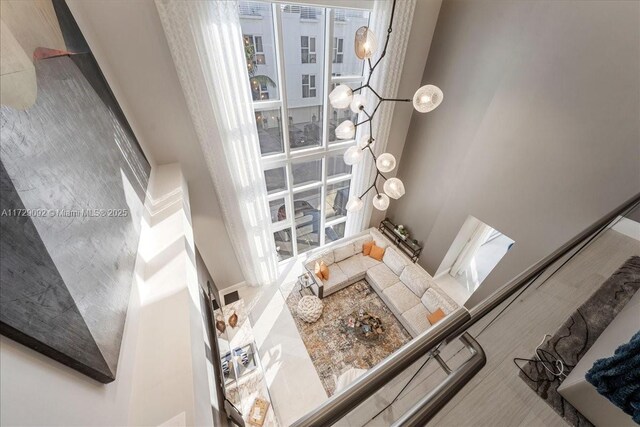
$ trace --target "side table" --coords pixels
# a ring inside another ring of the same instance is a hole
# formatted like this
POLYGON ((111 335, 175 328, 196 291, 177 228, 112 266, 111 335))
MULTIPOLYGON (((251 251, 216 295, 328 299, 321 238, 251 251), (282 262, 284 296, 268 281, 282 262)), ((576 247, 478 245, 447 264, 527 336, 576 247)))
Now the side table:
POLYGON ((309 277, 309 273, 303 273, 303 274, 299 276, 296 283, 299 287, 299 290, 300 296, 303 296, 303 292, 306 290, 310 291, 312 295, 317 296, 318 296, 316 292, 314 291, 313 287, 314 283, 313 278, 309 277))

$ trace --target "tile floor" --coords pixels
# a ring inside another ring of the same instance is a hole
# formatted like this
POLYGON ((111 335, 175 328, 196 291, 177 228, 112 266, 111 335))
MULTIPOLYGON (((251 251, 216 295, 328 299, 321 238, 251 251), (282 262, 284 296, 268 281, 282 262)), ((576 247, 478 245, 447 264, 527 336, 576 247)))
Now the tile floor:
POLYGON ((302 261, 283 266, 280 281, 281 285, 268 288, 240 288, 239 293, 249 308, 257 344, 277 419, 281 426, 288 426, 323 402, 328 398, 320 379, 296 327, 295 322, 285 303, 285 297, 293 288, 298 277, 302 272, 302 261))

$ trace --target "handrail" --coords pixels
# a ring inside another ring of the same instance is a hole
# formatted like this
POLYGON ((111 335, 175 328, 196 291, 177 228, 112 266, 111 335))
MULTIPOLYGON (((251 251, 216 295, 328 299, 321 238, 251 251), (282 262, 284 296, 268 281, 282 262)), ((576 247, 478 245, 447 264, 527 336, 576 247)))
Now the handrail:
MULTIPOLYGON (((295 427, 327 426, 336 422, 415 362, 422 356, 433 349, 443 340, 449 342, 459 336, 461 340, 466 336, 465 331, 483 317, 494 309, 586 238, 605 227, 618 216, 629 211, 640 203, 640 192, 584 230, 552 253, 506 284, 469 311, 462 307, 453 312, 443 320, 402 347, 360 377, 346 388, 292 424, 295 427)), ((426 422, 476 373, 466 368, 451 384, 439 391, 437 395, 431 393, 420 401, 420 405, 416 405, 410 413, 426 422)), ((474 341, 469 341, 478 353, 482 350, 478 343, 474 341)), ((402 422, 412 423, 413 418, 402 422)))
POLYGON ((469 309, 470 315, 470 319, 447 338, 447 342, 450 342, 498 306, 522 287, 538 276, 559 259, 570 251, 582 241, 605 227, 619 216, 632 210, 636 205, 640 204, 640 192, 585 229, 549 255, 539 261, 512 280, 494 292, 475 306, 469 309))
POLYGON ((293 427, 328 426, 338 421, 356 406, 372 395, 392 379, 409 367, 422 356, 433 349, 453 331, 470 319, 469 311, 462 307, 455 310, 442 320, 396 351, 361 376, 342 391, 334 395, 322 404, 292 424, 293 427))
POLYGON ((486 356, 482 348, 476 340, 469 334, 465 332, 460 338, 472 355, 456 369, 448 373, 447 378, 435 388, 421 399, 391 426, 394 427, 420 427, 425 425, 450 399, 454 395, 478 372, 486 365, 486 356))

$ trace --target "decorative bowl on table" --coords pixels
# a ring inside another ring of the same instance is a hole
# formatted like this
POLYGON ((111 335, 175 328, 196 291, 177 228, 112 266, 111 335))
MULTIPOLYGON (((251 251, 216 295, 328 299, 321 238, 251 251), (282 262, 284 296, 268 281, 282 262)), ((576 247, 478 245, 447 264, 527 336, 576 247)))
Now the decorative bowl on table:
POLYGON ((380 318, 377 316, 362 308, 346 316, 344 320, 344 325, 346 332, 354 335, 357 339, 368 342, 378 341, 384 334, 385 329, 380 318))

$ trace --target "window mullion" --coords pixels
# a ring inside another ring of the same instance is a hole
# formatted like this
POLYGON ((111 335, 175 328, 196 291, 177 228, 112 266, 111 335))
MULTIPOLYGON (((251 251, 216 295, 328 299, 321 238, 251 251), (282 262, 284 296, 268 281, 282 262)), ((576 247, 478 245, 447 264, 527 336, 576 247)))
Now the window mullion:
POLYGON ((331 83, 332 63, 333 63, 331 54, 333 47, 333 19, 334 13, 333 9, 326 9, 325 18, 325 37, 324 68, 323 72, 324 74, 322 92, 323 106, 323 133, 323 139, 322 144, 325 149, 328 147, 329 131, 329 116, 330 112, 328 99, 331 83))
POLYGON ((264 101, 254 101, 252 105, 253 105, 254 112, 258 112, 275 109, 279 109, 281 105, 281 101, 279 100, 266 100, 264 101))
POLYGON ((278 83, 280 87, 282 126, 284 148, 287 158, 289 157, 290 144, 289 139, 288 104, 287 99, 287 92, 285 75, 286 71, 284 66, 285 60, 284 61, 282 22, 282 11, 280 6, 275 2, 272 6, 274 21, 274 37, 276 56, 278 79, 278 83))
MULTIPOLYGON (((283 139, 285 155, 288 160, 290 153, 289 128, 288 111, 288 101, 285 75, 284 44, 282 26, 282 10, 279 4, 275 3, 272 6, 272 13, 274 17, 274 22, 275 48, 277 61, 278 81, 280 86, 281 106, 283 139)), ((285 168, 286 172, 287 185, 288 193, 285 201, 288 218, 291 224, 291 235, 292 257, 297 257, 298 253, 297 244, 297 238, 295 218, 295 209, 292 189, 293 181, 291 167, 288 163, 285 168)))
MULTIPOLYGON (((325 42, 324 46, 325 50, 324 55, 324 74, 322 92, 323 106, 324 110, 323 115, 323 147, 325 154, 328 148, 329 130, 329 103, 327 102, 331 80, 332 67, 333 63, 332 57, 333 43, 333 27, 334 9, 327 8, 325 14, 325 42)), ((327 166, 327 158, 325 155, 322 160, 322 182, 321 193, 320 218, 319 239, 320 247, 325 245, 326 196, 327 166)))

